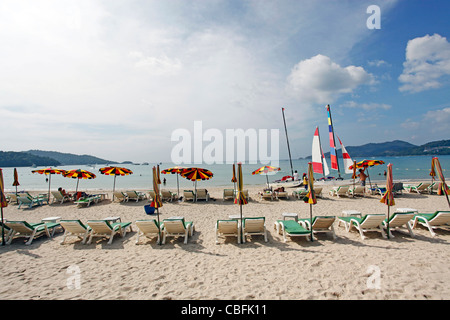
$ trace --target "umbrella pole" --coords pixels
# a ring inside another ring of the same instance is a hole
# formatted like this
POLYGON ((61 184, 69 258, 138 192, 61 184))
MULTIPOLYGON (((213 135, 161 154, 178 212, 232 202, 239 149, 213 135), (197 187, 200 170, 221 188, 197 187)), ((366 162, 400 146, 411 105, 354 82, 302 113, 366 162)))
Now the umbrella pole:
POLYGON ((242 229, 243 223, 242 208, 242 204, 240 204, 240 213, 241 225, 240 229, 241 237, 240 236, 241 240, 241 243, 243 243, 243 227, 242 229))
POLYGON ((267 173, 266 173, 267 187, 269 188, 270 187, 267 173))
POLYGON ((178 194, 177 192, 178 199, 179 201, 180 197, 179 184, 179 173, 177 173, 177 190, 178 194))
POLYGON ((15 186, 16 190, 16 204, 19 204, 17 197, 18 192, 17 187, 18 186, 15 186))
POLYGON ((161 232, 160 220, 159 213, 159 208, 156 208, 157 215, 158 221, 158 227, 159 239, 159 243, 157 244, 162 245, 161 232))
POLYGON ((113 195, 112 200, 114 203, 114 197, 115 187, 116 179, 116 175, 114 175, 113 191, 113 195))
POLYGON ((310 204, 310 219, 311 233, 310 237, 311 235, 311 242, 313 242, 313 234, 312 221, 313 223, 312 218, 312 204, 310 204))
POLYGON ((388 209, 387 224, 387 238, 390 239, 390 230, 389 226, 390 212, 390 204, 388 204, 388 209))
POLYGON ((49 182, 48 197, 48 202, 50 199, 50 192, 51 178, 51 174, 49 174, 49 182))
MULTIPOLYGON (((3 207, 1 207, 1 217, 2 221, 1 219, 2 231, 2 246, 6 245, 5 244, 4 230, 3 215, 3 207)), ((3 199, 0 200, 1 202, 3 199)), ((3 193, 2 194, 3 196, 3 193)))

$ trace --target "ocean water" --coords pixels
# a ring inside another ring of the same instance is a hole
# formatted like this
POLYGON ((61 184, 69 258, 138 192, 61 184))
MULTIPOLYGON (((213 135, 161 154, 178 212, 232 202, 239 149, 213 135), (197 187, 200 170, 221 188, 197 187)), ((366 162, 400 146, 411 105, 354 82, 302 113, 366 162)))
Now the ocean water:
MULTIPOLYGON (((368 169, 370 180, 374 182, 385 182, 384 171, 389 163, 393 164, 394 181, 423 180, 430 179, 429 173, 431 168, 431 156, 410 156, 406 157, 390 157, 368 158, 373 159, 383 160, 386 164, 372 167, 368 169)), ((116 177, 116 189, 135 189, 148 190, 152 189, 152 167, 157 164, 143 165, 120 165, 133 171, 133 175, 121 176, 116 177)), ((97 164, 92 166, 60 166, 59 169, 69 170, 74 169, 83 169, 95 173, 97 178, 87 180, 82 178, 79 182, 79 190, 85 191, 90 190, 112 190, 115 176, 107 176, 100 173, 99 169, 106 164, 97 164)), ((215 175, 209 180, 197 182, 197 187, 204 188, 221 186, 226 187, 232 187, 232 165, 220 164, 206 165, 191 165, 195 167, 207 168, 215 175)), ((19 184, 18 191, 27 190, 48 190, 48 183, 46 179, 50 176, 34 173, 30 171, 43 168, 18 167, 19 184)), ((262 185, 266 183, 266 175, 251 175, 252 172, 262 166, 261 164, 247 164, 243 163, 243 179, 245 185, 262 185)), ((51 189, 56 191, 58 187, 73 191, 76 187, 77 180, 63 177, 62 175, 51 175, 51 189)), ((268 176, 270 183, 292 173, 289 160, 280 160, 279 165, 281 169, 275 174, 268 176)), ((5 191, 16 191, 12 185, 14 168, 3 168, 5 191)), ((162 185, 163 188, 177 190, 177 174, 161 174, 161 182, 166 177, 166 185, 162 185)), ((445 177, 450 180, 450 156, 438 156, 445 177)), ((308 159, 293 160, 293 168, 301 174, 307 173, 308 159)), ((193 189, 193 182, 179 176, 180 190, 186 188, 193 189)), ((339 160, 341 176, 350 183, 352 175, 344 173, 342 159, 339 160)), ((175 166, 171 163, 160 163, 161 170, 175 166)), ((330 169, 330 176, 338 177, 337 171, 330 169)), ((355 158, 353 160, 360 161, 364 158, 355 158)), ((331 167, 329 161, 327 166, 331 167)), ((317 174, 317 178, 322 177, 317 174)))

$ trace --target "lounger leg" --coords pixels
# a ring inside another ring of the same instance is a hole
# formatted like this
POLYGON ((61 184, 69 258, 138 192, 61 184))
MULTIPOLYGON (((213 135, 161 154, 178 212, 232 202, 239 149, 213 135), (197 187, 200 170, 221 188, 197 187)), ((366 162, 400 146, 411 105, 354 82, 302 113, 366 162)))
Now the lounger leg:
POLYGON ((86 231, 83 237, 83 239, 81 243, 84 244, 86 243, 87 238, 89 234, 89 231, 86 231))
POLYGON ((66 238, 68 234, 66 233, 68 233, 67 229, 64 233, 62 241, 60 243, 61 245, 64 244, 66 238))
MULTIPOLYGON (((382 224, 380 224, 379 227, 381 233, 383 238, 387 238, 386 233, 384 232, 382 224)), ((390 230, 389 231, 390 233, 390 230)), ((390 234, 391 236, 391 233, 390 234)))
POLYGON ((189 228, 186 228, 184 239, 184 244, 187 244, 189 233, 191 226, 187 227, 189 228))
POLYGON ((412 230, 411 221, 408 221, 406 224, 407 227, 410 235, 411 237, 415 237, 415 235, 412 230))
POLYGON ((425 224, 429 230, 433 238, 434 236, 435 238, 436 234, 433 230, 432 226, 429 224, 428 219, 427 221, 426 219, 425 224))
POLYGON ((267 233, 267 231, 265 227, 264 228, 264 236, 265 242, 268 242, 267 233))
POLYGON ((35 228, 32 234, 29 238, 29 240, 24 244, 26 245, 30 245, 32 242, 36 234, 36 230, 35 228))
POLYGON ((166 233, 164 233, 163 236, 162 244, 165 244, 166 240, 166 233))
POLYGON ((139 242, 140 232, 137 233, 137 238, 135 244, 138 244, 139 242))
POLYGON ((14 237, 17 233, 16 231, 12 231, 6 243, 7 244, 11 244, 12 241, 14 237))

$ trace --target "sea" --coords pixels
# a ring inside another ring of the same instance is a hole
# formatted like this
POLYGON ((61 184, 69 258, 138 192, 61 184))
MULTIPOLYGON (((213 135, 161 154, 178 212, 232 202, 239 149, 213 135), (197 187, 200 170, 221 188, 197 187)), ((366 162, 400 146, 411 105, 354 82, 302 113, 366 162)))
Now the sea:
MULTIPOLYGON (((385 183, 386 179, 384 173, 389 163, 393 164, 393 171, 394 181, 404 182, 422 180, 431 180, 430 173, 432 156, 406 156, 402 157, 386 157, 352 158, 358 162, 365 159, 381 160, 386 163, 368 168, 369 178, 372 183, 385 183)), ((134 174, 123 176, 116 176, 116 190, 136 189, 136 190, 152 190, 152 167, 158 165, 152 163, 148 165, 128 164, 111 164, 107 165, 125 167, 131 170, 134 174)), ((113 190, 114 176, 100 174, 99 169, 108 164, 91 164, 93 165, 69 166, 60 166, 56 168, 65 170, 80 169, 90 171, 96 175, 96 179, 80 179, 78 188, 80 191, 113 190)), ((285 176, 291 175, 291 164, 289 160, 279 160, 279 166, 281 170, 268 176, 262 175, 252 175, 253 172, 264 164, 242 164, 244 184, 249 186, 264 185, 267 178, 271 184, 285 176)), ((220 187, 233 187, 232 178, 232 164, 224 164, 184 165, 180 166, 206 168, 214 173, 211 179, 197 182, 197 188, 220 187)), ((19 184, 17 191, 27 191, 48 190, 49 184, 49 176, 31 172, 45 167, 17 167, 19 184)), ((167 181, 160 187, 173 190, 177 190, 177 175, 180 190, 194 187, 194 183, 176 174, 161 174, 159 179, 167 181)), ((51 191, 61 187, 67 191, 74 191, 77 184, 76 179, 66 178, 61 175, 53 174, 51 178, 51 191)), ((16 190, 12 184, 14 180, 13 173, 15 168, 3 168, 4 187, 6 192, 12 192, 16 190)), ((297 159, 292 161, 293 171, 297 170, 301 177, 307 171, 309 159, 297 159)), ((450 171, 450 155, 438 157, 445 177, 450 171)), ((343 180, 338 183, 352 183, 351 174, 345 174, 342 159, 339 159, 340 174, 343 180)), ((159 163, 161 170, 176 166, 172 163, 159 163)), ((338 172, 332 169, 328 161, 330 169, 329 176, 338 177, 338 172)), ((319 179, 323 176, 315 173, 315 178, 319 179)))

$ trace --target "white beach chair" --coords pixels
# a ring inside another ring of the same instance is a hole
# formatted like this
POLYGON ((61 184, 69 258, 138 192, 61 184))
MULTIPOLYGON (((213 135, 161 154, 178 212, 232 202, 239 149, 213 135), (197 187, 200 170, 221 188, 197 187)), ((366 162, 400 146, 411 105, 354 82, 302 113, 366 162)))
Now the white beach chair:
POLYGON ((136 221, 136 226, 138 227, 138 231, 137 235, 136 244, 138 244, 141 236, 144 236, 148 238, 155 237, 156 235, 158 244, 160 241, 160 233, 162 236, 164 232, 164 228, 162 223, 158 227, 158 222, 154 219, 151 219, 147 220, 140 220, 136 221))
POLYGON ((228 237, 232 236, 233 237, 237 237, 237 242, 240 243, 240 236, 241 232, 238 220, 217 220, 215 227, 216 240, 216 244, 220 243, 219 242, 219 236, 228 237))
POLYGON ((188 238, 190 236, 192 237, 195 228, 193 222, 185 222, 184 219, 165 219, 163 220, 164 226, 164 232, 163 237, 162 244, 165 244, 166 238, 168 236, 170 236, 174 237, 179 236, 184 237, 184 244, 187 244, 188 238))
POLYGON ((82 239, 82 244, 85 244, 91 230, 91 228, 87 226, 86 226, 79 220, 61 220, 61 222, 60 223, 64 230, 63 240, 59 243, 63 245, 65 241, 68 236, 76 236, 82 239))
POLYGON ((419 213, 414 216, 414 219, 412 224, 412 228, 415 228, 419 224, 420 224, 428 229, 433 237, 437 234, 432 230, 438 228, 443 228, 450 229, 450 211, 437 211, 433 213, 419 213))
POLYGON ((383 225, 382 224, 384 219, 386 218, 384 214, 367 214, 361 218, 352 216, 348 217, 339 217, 339 221, 344 222, 347 232, 350 232, 354 228, 358 230, 362 239, 364 240, 366 238, 364 234, 365 232, 374 231, 380 232, 383 238, 386 238, 386 235, 383 229, 383 225))
POLYGON ((107 221, 103 220, 89 220, 87 223, 91 230, 89 239, 88 244, 91 244, 93 237, 104 237, 109 238, 108 244, 111 244, 114 238, 115 234, 120 234, 121 238, 125 237, 128 227, 132 232, 131 222, 120 222, 111 224, 107 221))
POLYGON ((247 234, 248 235, 250 236, 257 235, 263 235, 264 237, 265 242, 268 242, 267 233, 265 222, 265 218, 263 217, 254 217, 250 218, 245 218, 243 219, 242 230, 243 236, 242 234, 242 239, 245 244, 247 234))

